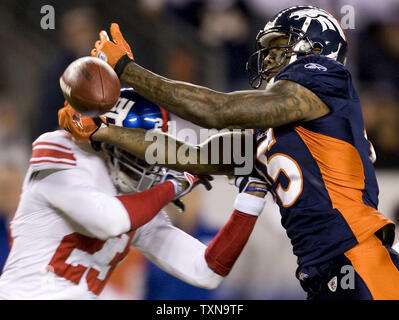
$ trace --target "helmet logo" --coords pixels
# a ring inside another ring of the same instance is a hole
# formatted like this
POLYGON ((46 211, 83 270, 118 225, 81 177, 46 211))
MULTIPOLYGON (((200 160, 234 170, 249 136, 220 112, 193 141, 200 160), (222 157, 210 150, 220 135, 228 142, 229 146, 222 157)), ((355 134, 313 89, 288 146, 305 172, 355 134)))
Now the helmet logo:
POLYGON ((326 31, 327 29, 339 32, 340 36, 344 39, 346 39, 345 35, 341 27, 336 19, 328 13, 318 9, 312 8, 306 8, 292 13, 289 18, 293 18, 297 20, 304 18, 306 18, 304 25, 304 28, 306 28, 305 33, 312 20, 317 20, 321 24, 322 28, 322 32, 326 31))
POLYGON ((113 124, 119 126, 123 126, 123 122, 130 110, 133 106, 134 105, 134 101, 129 100, 125 98, 120 97, 115 105, 111 110, 104 114, 104 116, 115 121, 114 122, 113 124))
POLYGON ((304 65, 305 68, 310 69, 322 71, 327 71, 328 69, 326 67, 316 63, 308 63, 304 65))

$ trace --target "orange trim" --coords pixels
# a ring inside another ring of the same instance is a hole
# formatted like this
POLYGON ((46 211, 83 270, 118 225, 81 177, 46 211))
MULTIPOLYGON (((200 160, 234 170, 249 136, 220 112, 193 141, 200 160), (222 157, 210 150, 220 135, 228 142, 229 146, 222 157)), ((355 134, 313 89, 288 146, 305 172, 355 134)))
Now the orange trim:
POLYGON ((371 235, 385 225, 393 222, 372 207, 366 205, 363 201, 363 191, 365 187, 365 180, 363 164, 357 149, 350 144, 344 141, 310 131, 302 127, 298 126, 295 130, 309 149, 320 170, 324 183, 332 203, 333 208, 337 209, 348 223, 358 242, 365 240, 371 235))
MULTIPOLYGON (((266 152, 269 151, 270 151, 271 147, 276 143, 276 138, 275 140, 273 128, 270 128, 271 132, 272 139, 271 142, 269 142, 268 135, 267 133, 266 139, 265 139, 259 144, 258 145, 256 151, 256 160, 264 165, 265 167, 267 167, 267 162, 266 152), (264 158, 265 161, 261 161, 263 160, 259 158, 261 155, 265 157, 264 158), (259 150, 261 147, 265 149, 263 150, 259 150), (263 145, 267 144, 266 145, 266 146, 263 145)), ((267 170, 267 168, 266 168, 266 172, 267 170)))
POLYGON ((347 35, 345 30, 342 26, 340 22, 332 13, 327 10, 323 9, 325 11, 328 13, 337 21, 343 32, 345 37, 345 41, 347 41, 347 35))
POLYGON ((368 141, 369 145, 370 155, 369 153, 369 158, 374 164, 376 161, 376 154, 373 146, 371 142, 371 141, 368 140, 368 138, 366 130, 364 128, 364 132, 363 133, 366 140, 368 141))
POLYGON ((275 178, 271 177, 275 183, 282 171, 289 181, 287 188, 282 188, 281 183, 277 185, 276 192, 277 196, 278 196, 283 207, 289 207, 293 205, 301 194, 302 194, 303 188, 303 176, 300 168, 296 161, 288 155, 280 153, 277 153, 272 155, 267 161, 268 165, 270 162, 274 157, 279 155, 287 158, 291 160, 296 166, 300 175, 301 179, 301 186, 300 190, 295 198, 288 204, 284 205, 284 204, 281 198, 278 193, 278 189, 280 189, 280 188, 286 192, 290 189, 291 181, 290 177, 284 169, 285 168, 279 168, 279 170, 275 178))
POLYGON ((360 243, 345 253, 345 255, 350 261, 355 270, 365 283, 374 299, 379 300, 399 300, 399 271, 392 261, 389 253, 378 238, 373 235, 361 243, 360 243))
POLYGON ((271 147, 276 143, 276 140, 274 136, 274 132, 273 128, 268 129, 270 130, 272 138, 271 142, 267 147, 267 151, 270 151, 271 147))

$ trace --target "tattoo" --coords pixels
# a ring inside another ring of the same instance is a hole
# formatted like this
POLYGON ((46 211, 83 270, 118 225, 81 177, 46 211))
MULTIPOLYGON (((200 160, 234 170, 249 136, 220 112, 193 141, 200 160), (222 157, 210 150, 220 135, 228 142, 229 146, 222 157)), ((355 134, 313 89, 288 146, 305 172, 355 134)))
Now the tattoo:
POLYGON ((207 88, 188 83, 166 79, 147 70, 132 62, 127 65, 120 79, 135 88, 137 92, 153 102, 180 117, 203 127, 220 129, 224 128, 235 129, 248 129, 277 127, 283 125, 300 121, 308 121, 322 116, 328 113, 329 109, 314 93, 297 83, 285 80, 277 81, 269 90, 250 90, 227 93, 217 92, 207 88))
POLYGON ((223 115, 228 119, 229 127, 234 128, 236 127, 241 128, 245 127, 250 128, 272 128, 291 123, 310 120, 321 116, 329 112, 328 107, 313 93, 299 84, 289 81, 282 80, 277 82, 274 86, 267 90, 259 91, 243 91, 235 93, 238 103, 232 103, 230 107, 226 109, 223 115))
POLYGON ((127 65, 121 77, 121 80, 132 86, 137 92, 158 105, 175 114, 182 118, 190 121, 204 127, 215 127, 211 124, 217 124, 219 120, 214 117, 220 111, 223 104, 223 100, 226 100, 225 94, 217 92, 207 88, 179 81, 175 81, 164 78, 149 71, 132 62, 127 65), (211 117, 204 117, 204 115, 214 115, 211 117))
MULTIPOLYGON (((154 134, 157 143, 164 143, 164 149, 160 146, 159 150, 163 150, 164 154, 160 155, 166 162, 156 164, 163 166, 179 171, 188 171, 193 174, 234 175, 235 164, 225 164, 221 161, 215 164, 206 159, 205 164, 200 163, 201 155, 199 146, 194 146, 183 143, 164 133, 154 134), (184 145, 186 147, 185 152, 185 159, 189 157, 190 153, 189 149, 194 150, 197 161, 191 161, 188 163, 181 163, 177 154, 178 150, 184 145), (169 138, 175 141, 176 147, 169 150, 169 138), (158 140, 159 136, 163 136, 166 138, 158 140), (169 163, 169 156, 174 160, 169 163)), ((144 129, 119 127, 119 126, 110 125, 108 127, 100 129, 92 136, 93 140, 100 141, 114 145, 128 152, 145 161, 146 149, 155 141, 149 141, 145 139, 147 131, 144 129)), ((223 143, 223 139, 218 139, 219 143, 223 143)), ((209 153, 209 159, 211 159, 211 153, 209 153)), ((222 144, 220 149, 223 149, 222 144)))

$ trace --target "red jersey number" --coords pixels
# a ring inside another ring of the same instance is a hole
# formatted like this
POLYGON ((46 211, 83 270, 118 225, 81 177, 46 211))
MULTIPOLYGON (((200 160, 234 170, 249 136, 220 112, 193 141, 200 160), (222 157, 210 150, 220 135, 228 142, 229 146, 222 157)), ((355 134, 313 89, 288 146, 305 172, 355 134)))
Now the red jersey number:
POLYGON ((78 233, 73 233, 65 236, 61 242, 48 265, 55 274, 72 282, 78 284, 86 271, 89 267, 86 278, 88 289, 96 295, 100 294, 112 272, 119 262, 128 254, 132 237, 134 232, 129 232, 118 237, 106 240, 101 240, 88 237, 78 233), (99 264, 104 264, 109 266, 100 275, 100 271, 92 267, 82 265, 82 259, 80 254, 72 255, 75 249, 92 256, 88 258, 99 262, 99 264))

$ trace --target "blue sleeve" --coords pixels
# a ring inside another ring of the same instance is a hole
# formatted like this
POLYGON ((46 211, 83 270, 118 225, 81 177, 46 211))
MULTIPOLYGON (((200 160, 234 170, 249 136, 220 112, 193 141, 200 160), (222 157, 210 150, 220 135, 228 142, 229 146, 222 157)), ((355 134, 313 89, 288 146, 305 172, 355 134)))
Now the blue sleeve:
POLYGON ((295 82, 307 88, 319 97, 330 109, 333 113, 339 110, 345 106, 345 104, 339 102, 339 100, 346 99, 352 99, 354 98, 353 94, 351 76, 347 69, 341 64, 327 57, 319 55, 313 55, 301 58, 282 69, 275 77, 275 81, 282 80, 287 80, 295 82))

